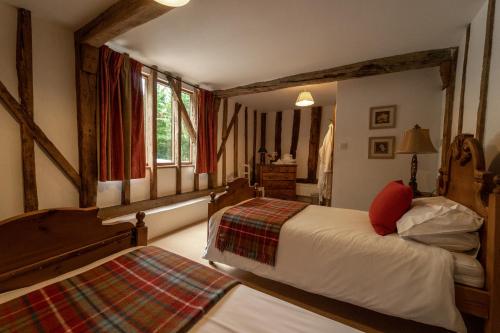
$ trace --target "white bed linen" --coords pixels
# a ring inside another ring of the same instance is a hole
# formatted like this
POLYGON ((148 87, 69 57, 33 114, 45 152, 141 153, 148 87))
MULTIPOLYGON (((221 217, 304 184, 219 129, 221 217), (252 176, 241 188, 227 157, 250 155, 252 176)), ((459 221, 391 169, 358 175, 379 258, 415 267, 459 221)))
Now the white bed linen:
POLYGON ((370 224, 367 212, 311 205, 293 217, 282 226, 275 268, 271 266, 225 251, 221 252, 215 248, 216 232, 223 214, 229 207, 221 210, 212 216, 209 227, 209 239, 204 259, 222 263, 238 268, 315 293, 377 311, 386 314, 446 328, 458 332, 467 332, 463 320, 454 302, 454 265, 451 253, 445 250, 401 239, 397 234, 382 236, 377 235, 370 224))
POLYGON ((479 261, 475 257, 475 255, 471 255, 464 253, 456 253, 452 252, 455 267, 454 276, 455 281, 461 284, 477 288, 483 288, 485 282, 484 269, 479 261))
MULTIPOLYGON (((188 331, 192 333, 257 333, 322 333, 326 332, 345 333, 362 333, 360 331, 316 314, 258 291, 239 284, 230 290, 226 296, 221 300, 188 331)), ((0 294, 0 304, 4 303, 21 296, 46 286, 63 280, 84 272, 126 253, 138 248, 138 247, 125 250, 68 273, 32 286, 0 294)))

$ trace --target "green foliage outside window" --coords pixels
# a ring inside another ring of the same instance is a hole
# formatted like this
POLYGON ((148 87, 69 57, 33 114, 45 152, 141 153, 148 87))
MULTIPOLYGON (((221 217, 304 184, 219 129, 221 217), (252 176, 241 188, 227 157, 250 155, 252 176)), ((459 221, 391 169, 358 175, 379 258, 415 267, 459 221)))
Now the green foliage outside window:
POLYGON ((162 84, 158 84, 157 88, 157 158, 159 163, 166 163, 173 162, 173 123, 172 100, 172 91, 170 87, 162 84))
MULTIPOLYGON (((189 134, 184 121, 182 122, 181 141, 181 162, 191 162, 191 142, 189 134)), ((181 97, 183 103, 191 118, 192 118, 191 94, 190 94, 182 90, 181 97)))

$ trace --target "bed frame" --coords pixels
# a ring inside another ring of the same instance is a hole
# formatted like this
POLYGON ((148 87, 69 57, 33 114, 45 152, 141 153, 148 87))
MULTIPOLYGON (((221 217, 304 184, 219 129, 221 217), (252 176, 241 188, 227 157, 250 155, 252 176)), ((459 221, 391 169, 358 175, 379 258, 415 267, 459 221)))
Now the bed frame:
POLYGON ((0 293, 28 286, 49 279, 86 265, 117 252, 132 247, 146 245, 147 241, 147 228, 144 222, 145 214, 141 211, 136 215, 137 223, 125 222, 120 222, 104 225, 97 215, 98 208, 86 209, 53 209, 33 212, 20 215, 0 222, 0 293))
MULTIPOLYGON (((446 163, 440 171, 438 183, 438 193, 464 205, 475 211, 486 220, 481 231, 481 250, 479 259, 485 270, 486 286, 482 289, 455 284, 457 308, 462 312, 485 320, 484 333, 490 333, 500 332, 500 176, 495 177, 490 173, 485 171, 485 163, 483 150, 479 142, 470 135, 464 134, 456 137, 448 151, 446 163)), ((257 186, 249 187, 247 179, 237 179, 228 185, 226 192, 218 196, 213 193, 207 210, 209 219, 214 213, 223 208, 257 196, 257 186)))

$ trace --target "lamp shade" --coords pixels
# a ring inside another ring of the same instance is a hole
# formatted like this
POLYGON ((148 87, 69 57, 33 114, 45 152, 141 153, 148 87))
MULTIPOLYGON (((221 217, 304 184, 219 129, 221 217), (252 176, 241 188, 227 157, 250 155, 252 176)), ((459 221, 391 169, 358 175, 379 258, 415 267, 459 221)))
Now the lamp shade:
POLYGON ((171 7, 180 7, 185 5, 191 1, 189 0, 154 0, 157 2, 163 5, 171 7))
POLYGON ((267 151, 265 147, 261 147, 258 152, 261 153, 267 153, 267 151))
POLYGON ((300 107, 305 107, 310 106, 314 104, 314 100, 311 93, 307 91, 304 91, 300 93, 295 104, 300 107))
POLYGON ((403 138, 400 144, 396 153, 401 154, 419 154, 436 153, 437 151, 431 141, 428 129, 422 129, 418 124, 413 128, 405 131, 403 138))

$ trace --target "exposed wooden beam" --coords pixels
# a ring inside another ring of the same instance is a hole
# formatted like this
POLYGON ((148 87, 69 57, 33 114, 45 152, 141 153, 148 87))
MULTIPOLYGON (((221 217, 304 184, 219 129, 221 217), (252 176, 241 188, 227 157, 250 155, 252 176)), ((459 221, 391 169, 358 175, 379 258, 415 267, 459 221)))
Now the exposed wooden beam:
POLYGON ((281 158, 281 152, 282 154, 281 148, 282 128, 282 112, 280 111, 276 113, 275 126, 275 140, 274 145, 275 143, 275 148, 274 148, 278 155, 277 158, 281 158))
MULTIPOLYGON (((174 99, 178 105, 182 120, 183 121, 190 136, 192 141, 195 142, 197 141, 197 134, 195 129, 193 125, 189 114, 186 109, 184 104, 182 101, 182 85, 180 89, 172 89, 173 91, 173 95, 174 99)), ((170 86, 173 87, 177 84, 167 77, 167 81, 170 86)), ((181 85, 182 83, 178 83, 181 85)))
POLYGON ((494 26, 495 14, 496 0, 489 0, 487 16, 486 27, 485 42, 484 46, 483 63, 481 80, 480 91, 480 97, 477 115, 476 130, 476 134, 475 136, 482 145, 484 141, 484 135, 486 115, 488 99, 489 78, 490 72, 493 41, 494 26))
POLYGON ((152 20, 164 14, 173 9, 172 7, 165 6, 151 0, 119 0, 90 22, 77 31, 77 41, 81 43, 85 43, 95 47, 99 47, 118 36, 134 28, 152 20))
POLYGON ((131 132, 132 124, 131 126, 132 118, 132 100, 130 66, 130 58, 128 54, 124 54, 124 63, 121 72, 122 82, 124 83, 122 89, 124 90, 122 94, 124 109, 122 110, 123 132, 124 160, 124 176, 125 178, 122 182, 122 205, 129 205, 131 202, 131 190, 130 186, 131 174, 131 132))
POLYGON ((338 81, 355 78, 419 69, 439 66, 444 62, 450 59, 451 55, 451 49, 442 49, 423 51, 370 60, 348 65, 317 71, 289 76, 268 81, 255 83, 224 90, 215 91, 216 95, 222 97, 231 97, 241 95, 271 91, 290 87, 322 83, 338 81))
POLYGON ((466 40, 465 44, 462 74, 460 101, 459 109, 458 120, 457 134, 462 134, 463 128, 463 122, 465 102, 465 92, 467 79, 467 75, 468 59, 470 39, 471 28, 471 24, 468 24, 466 32, 466 40))
POLYGON ((311 183, 316 180, 317 173, 317 169, 319 150, 320 132, 321 128, 322 108, 321 106, 317 107, 312 107, 311 112, 311 121, 310 134, 309 145, 308 168, 308 179, 311 183))
POLYGON ((98 103, 97 77, 99 56, 99 49, 91 46, 77 43, 75 47, 76 77, 77 101, 77 122, 79 157, 79 167, 81 180, 80 197, 80 207, 90 207, 95 206, 97 201, 98 153, 97 127, 98 103))
MULTIPOLYGON (((33 119, 34 110, 33 93, 33 73, 32 50, 32 35, 31 12, 24 9, 18 9, 17 28, 17 33, 16 64, 18 80, 18 90, 22 109, 33 119)), ((34 139, 25 125, 20 125, 22 162, 24 205, 24 211, 26 212, 38 210, 38 203, 35 162, 34 139)))
POLYGON ((238 162, 239 158, 238 153, 239 147, 238 143, 239 135, 239 119, 238 114, 236 111, 236 107, 238 106, 235 106, 235 113, 233 116, 235 119, 233 127, 234 127, 233 134, 233 169, 234 177, 239 177, 238 162))
POLYGON ((219 193, 225 191, 225 187, 216 187, 218 188, 191 192, 167 196, 151 200, 147 200, 134 202, 129 205, 123 205, 104 208, 100 209, 98 215, 100 218, 104 220, 126 215, 135 213, 139 211, 144 211, 177 203, 207 196, 212 192, 219 193))
MULTIPOLYGON (((176 110, 175 120, 177 137, 175 141, 176 143, 176 150, 175 148, 176 156, 176 194, 180 194, 182 190, 182 127, 182 113, 181 109, 184 105, 181 98, 176 98, 176 101, 174 110, 176 110)), ((179 77, 176 81, 171 80, 171 86, 175 96, 180 96, 182 89, 182 83, 179 77)))
POLYGON ((224 187, 227 183, 227 164, 226 166, 227 161, 225 141, 224 139, 225 137, 227 141, 228 133, 227 128, 228 106, 228 100, 226 97, 223 101, 223 108, 222 131, 222 140, 221 145, 218 151, 217 157, 217 161, 220 161, 219 160, 222 155, 222 184, 224 187))
POLYGON ((158 74, 156 70, 153 70, 151 76, 151 89, 147 90, 151 92, 152 118, 152 159, 150 173, 150 199, 152 200, 157 199, 158 193, 157 186, 158 182, 158 178, 157 149, 157 102, 158 104, 157 95, 157 90, 158 74))
MULTIPOLYGON (((216 164, 215 172, 213 173, 208 174, 208 188, 211 189, 216 188, 218 184, 218 167, 216 164)), ((215 138, 217 138, 218 126, 218 115, 221 102, 221 98, 215 97, 214 101, 215 119, 214 121, 216 125, 215 132, 215 138)))
POLYGON ((301 115, 301 111, 300 109, 296 109, 294 110, 293 119, 292 138, 290 150, 289 154, 293 155, 293 158, 296 158, 296 152, 298 144, 299 135, 300 129, 301 115))
POLYGON ((244 145, 245 143, 244 150, 244 161, 245 165, 248 165, 248 107, 245 107, 244 120, 244 145))
POLYGON ((261 113, 260 127, 261 131, 260 145, 259 149, 260 151, 260 148, 264 148, 266 147, 266 143, 267 125, 267 113, 261 113))
POLYGON ((453 110, 455 90, 457 59, 458 49, 454 49, 450 66, 449 67, 450 74, 449 75, 449 83, 446 89, 446 96, 444 116, 443 127, 443 140, 441 162, 441 167, 445 166, 447 153, 451 143, 452 135, 453 110))
POLYGON ((257 160, 256 162, 257 150, 257 129, 258 125, 257 120, 257 110, 254 110, 253 115, 253 139, 252 168, 252 175, 251 180, 252 178, 252 183, 256 183, 256 166, 257 160))
MULTIPOLYGON (((218 150, 217 159, 219 160, 222 155, 225 154, 226 143, 228 139, 232 129, 235 124, 236 120, 237 120, 238 114, 242 106, 241 104, 237 103, 236 102, 234 113, 229 124, 225 130, 223 129, 223 135, 221 145, 218 150)), ((226 114, 226 124, 227 122, 227 112, 225 112, 226 114)), ((223 127, 224 125, 224 113, 223 115, 223 127)))
POLYGON ((54 144, 49 139, 38 125, 36 125, 29 115, 23 110, 21 106, 8 91, 4 84, 0 81, 0 102, 6 109, 16 120, 21 125, 26 126, 26 127, 39 146, 56 165, 73 184, 79 189, 81 184, 79 174, 60 152, 54 144))

